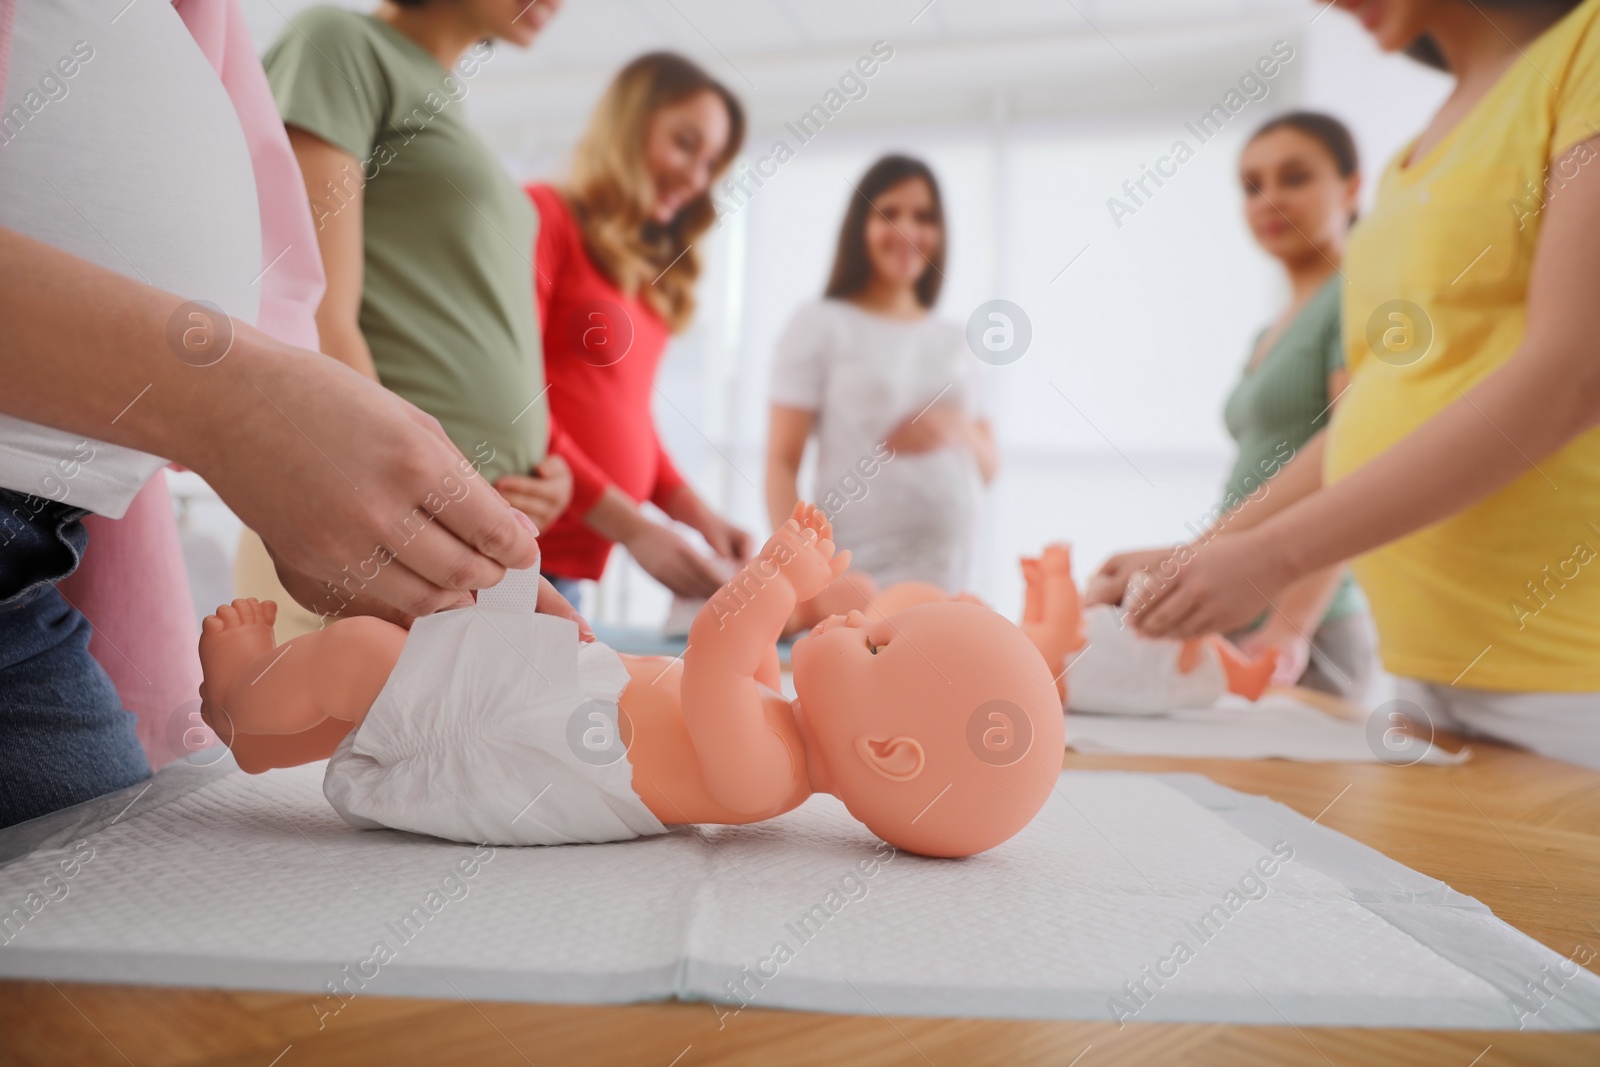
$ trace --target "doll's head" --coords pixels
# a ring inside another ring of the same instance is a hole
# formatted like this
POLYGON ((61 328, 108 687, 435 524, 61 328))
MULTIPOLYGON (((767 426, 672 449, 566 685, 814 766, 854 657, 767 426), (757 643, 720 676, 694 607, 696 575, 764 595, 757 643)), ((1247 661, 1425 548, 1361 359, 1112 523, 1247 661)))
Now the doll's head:
POLYGON ((859 612, 827 619, 794 646, 792 661, 801 718, 816 744, 831 790, 871 831, 897 847, 929 856, 966 856, 992 848, 1019 832, 1042 807, 1061 769, 1064 733, 1060 698, 1038 651, 1018 627, 987 608, 969 603, 946 601, 913 606, 873 622, 859 612))

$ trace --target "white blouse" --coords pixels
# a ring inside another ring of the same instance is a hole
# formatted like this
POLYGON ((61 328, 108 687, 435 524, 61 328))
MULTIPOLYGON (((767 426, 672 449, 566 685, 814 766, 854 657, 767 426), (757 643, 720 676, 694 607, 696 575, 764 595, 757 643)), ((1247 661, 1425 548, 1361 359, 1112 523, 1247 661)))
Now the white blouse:
POLYGON ((869 312, 843 300, 825 299, 800 306, 779 339, 775 352, 771 402, 815 413, 818 459, 811 499, 830 515, 837 545, 853 552, 853 564, 884 585, 907 580, 927 581, 955 593, 967 587, 982 492, 981 477, 972 450, 961 445, 915 455, 892 453, 882 442, 901 423, 934 404, 953 406, 975 417, 981 416, 976 365, 960 325, 931 315, 913 322, 869 312))

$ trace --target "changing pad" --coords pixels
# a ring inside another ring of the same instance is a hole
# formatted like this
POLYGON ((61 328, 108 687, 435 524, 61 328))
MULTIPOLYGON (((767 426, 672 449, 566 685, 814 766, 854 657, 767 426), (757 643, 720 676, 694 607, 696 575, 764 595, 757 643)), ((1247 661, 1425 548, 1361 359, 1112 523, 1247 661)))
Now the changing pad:
POLYGON ((1005 846, 966 860, 931 860, 889 850, 825 795, 774 821, 746 827, 695 827, 630 842, 550 848, 474 848, 391 831, 354 831, 333 812, 321 794, 322 764, 250 778, 223 759, 208 768, 180 762, 146 785, 0 833, 0 976, 307 991, 330 1013, 354 995, 417 995, 556 1002, 617 1002, 677 998, 842 1012, 1136 1021, 1550 1029, 1600 1028, 1600 979, 1505 924, 1482 905, 1272 801, 1229 791, 1199 776, 1067 771, 1038 819, 1005 846))
POLYGON ((1156 756, 1235 759, 1284 759, 1326 762, 1385 762, 1396 765, 1461 763, 1471 755, 1467 747, 1454 754, 1421 738, 1404 738, 1389 729, 1389 719, 1366 723, 1335 717, 1285 695, 1269 694, 1255 703, 1229 693, 1209 707, 1177 710, 1159 715, 1134 717, 1073 712, 1066 715, 1066 745, 1080 752, 1156 756))

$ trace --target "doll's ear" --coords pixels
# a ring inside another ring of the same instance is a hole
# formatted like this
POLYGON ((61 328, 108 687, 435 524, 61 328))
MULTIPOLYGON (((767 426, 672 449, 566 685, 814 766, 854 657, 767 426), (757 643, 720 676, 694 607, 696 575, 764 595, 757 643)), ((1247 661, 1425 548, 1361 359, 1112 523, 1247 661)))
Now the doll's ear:
POLYGON ((925 754, 922 746, 916 739, 902 735, 883 740, 862 737, 856 739, 855 745, 858 756, 875 772, 885 778, 894 781, 908 781, 918 776, 925 766, 925 754))

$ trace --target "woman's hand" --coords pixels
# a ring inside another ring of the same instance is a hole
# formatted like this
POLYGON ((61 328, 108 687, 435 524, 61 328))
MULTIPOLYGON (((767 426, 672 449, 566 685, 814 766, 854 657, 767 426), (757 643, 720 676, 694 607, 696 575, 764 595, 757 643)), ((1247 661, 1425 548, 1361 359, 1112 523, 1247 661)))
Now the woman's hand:
POLYGON ((434 419, 388 391, 325 356, 278 349, 255 359, 224 360, 214 368, 214 406, 205 409, 212 429, 194 449, 174 449, 264 541, 278 566, 315 583, 324 592, 310 608, 344 614, 337 601, 355 592, 382 602, 401 615, 418 616, 453 606, 469 591, 497 583, 508 567, 525 567, 537 556, 533 524, 507 505, 473 469, 434 419))
POLYGON ((545 460, 533 469, 533 476, 504 475, 494 483, 495 489, 516 509, 529 517, 540 530, 547 529, 562 513, 571 501, 573 493, 573 474, 565 459, 557 455, 548 455, 545 460))
POLYGON ((1237 643, 1241 651, 1253 657, 1272 651, 1277 652, 1277 664, 1271 683, 1277 686, 1295 686, 1309 666, 1311 646, 1308 638, 1285 626, 1278 625, 1275 614, 1272 621, 1241 638, 1237 643))
POLYGON ((1185 639, 1238 629, 1255 619, 1296 576, 1280 549, 1281 541, 1261 539, 1255 530, 1191 546, 1181 546, 1166 564, 1136 572, 1125 605, 1137 631, 1147 636, 1185 639))
POLYGON ((696 527, 716 555, 742 566, 749 561, 752 548, 752 539, 748 532, 730 523, 715 513, 710 513, 704 525, 696 527))
POLYGON ((971 431, 972 420, 962 411, 954 407, 936 404, 898 424, 886 437, 885 442, 895 453, 918 454, 930 452, 961 443, 966 440, 971 431))
POLYGON ((624 545, 635 559, 650 575, 680 597, 709 598, 722 586, 723 580, 708 560, 697 552, 673 530, 653 522, 643 521, 624 545))
POLYGON ((1105 561, 1096 573, 1089 578, 1083 598, 1084 607, 1100 604, 1118 605, 1122 603, 1130 580, 1135 573, 1155 568, 1174 555, 1177 549, 1172 547, 1128 551, 1114 555, 1105 561))
POLYGON ((749 561, 753 547, 750 535, 718 514, 697 495, 689 485, 685 484, 678 487, 671 495, 664 510, 672 518, 698 531, 716 554, 741 566, 749 561))

